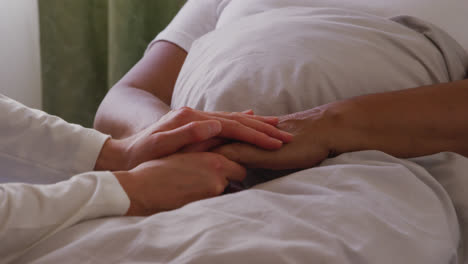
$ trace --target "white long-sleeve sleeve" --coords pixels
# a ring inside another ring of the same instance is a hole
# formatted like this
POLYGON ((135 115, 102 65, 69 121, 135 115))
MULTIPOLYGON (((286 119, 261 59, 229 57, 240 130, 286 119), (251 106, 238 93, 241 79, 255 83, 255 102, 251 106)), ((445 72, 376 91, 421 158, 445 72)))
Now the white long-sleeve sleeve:
POLYGON ((92 129, 88 129, 78 125, 70 124, 55 116, 49 115, 41 111, 29 108, 7 97, 0 95, 0 166, 2 170, 0 182, 53 183, 67 179, 76 174, 93 170, 95 163, 103 145, 109 137, 92 129))
POLYGON ((113 174, 109 172, 84 172, 92 170, 102 147, 108 137, 96 131, 67 123, 59 118, 26 107, 0 94, 0 258, 0 263, 7 263, 15 259, 28 249, 55 233, 82 221, 100 217, 122 215, 127 211, 130 202, 125 192, 113 174))

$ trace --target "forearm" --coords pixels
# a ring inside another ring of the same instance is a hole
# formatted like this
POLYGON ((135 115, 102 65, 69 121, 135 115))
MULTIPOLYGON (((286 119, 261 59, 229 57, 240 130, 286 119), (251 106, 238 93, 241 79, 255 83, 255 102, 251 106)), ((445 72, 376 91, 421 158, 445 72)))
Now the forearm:
POLYGON ((108 137, 94 130, 68 123, 58 117, 50 115, 39 110, 29 108, 7 97, 0 95, 0 164, 4 164, 2 171, 10 176, 16 181, 48 182, 68 179, 73 175, 92 170, 102 146, 108 137), (55 172, 53 176, 43 172, 55 172))
POLYGON ((130 205, 130 201, 115 176, 108 172, 93 173, 79 175, 67 181, 51 185, 8 184, 0 185, 0 195, 1 199, 0 208, 0 254, 0 263, 8 263, 18 257, 29 248, 46 239, 55 233, 82 221, 107 216, 119 216, 126 213, 130 205))
POLYGON ((161 100, 152 94, 144 90, 123 85, 113 87, 100 106, 96 115, 94 127, 101 132, 112 135, 115 138, 124 138, 134 134, 153 124, 157 121, 170 110, 169 106, 161 100))
POLYGON ((163 41, 155 43, 152 47, 138 63, 111 89, 102 103, 97 113, 94 126, 98 130, 111 135, 115 138, 123 138, 134 134, 151 125, 170 110, 169 106, 171 101, 173 90, 180 71, 187 55, 187 52, 174 44, 163 41))
POLYGON ((380 150, 398 157, 406 158, 432 154, 444 151, 451 151, 468 156, 468 79, 456 82, 440 84, 394 92, 362 96, 328 105, 325 116, 332 120, 331 124, 333 136, 330 140, 331 148, 338 153, 371 149, 380 150))

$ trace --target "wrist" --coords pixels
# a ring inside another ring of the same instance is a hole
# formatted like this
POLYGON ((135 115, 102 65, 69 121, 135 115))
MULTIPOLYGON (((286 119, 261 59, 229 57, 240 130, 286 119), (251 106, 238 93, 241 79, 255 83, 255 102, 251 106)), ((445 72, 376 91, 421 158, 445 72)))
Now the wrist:
POLYGON ((113 173, 117 179, 127 195, 127 196, 130 201, 130 205, 125 215, 126 216, 139 216, 144 214, 143 208, 139 202, 136 195, 139 189, 136 185, 139 182, 134 179, 132 172, 122 171, 113 173))
POLYGON ((104 144, 99 155, 94 169, 97 171, 118 171, 127 169, 127 161, 125 158, 125 152, 123 147, 121 141, 109 138, 104 144))
POLYGON ((326 140, 331 158, 332 157, 343 153, 357 151, 365 149, 365 143, 366 137, 363 132, 362 125, 363 113, 360 111, 358 106, 351 100, 345 100, 343 101, 335 102, 323 106, 323 113, 321 117, 322 120, 321 125, 326 128, 329 132, 326 140))

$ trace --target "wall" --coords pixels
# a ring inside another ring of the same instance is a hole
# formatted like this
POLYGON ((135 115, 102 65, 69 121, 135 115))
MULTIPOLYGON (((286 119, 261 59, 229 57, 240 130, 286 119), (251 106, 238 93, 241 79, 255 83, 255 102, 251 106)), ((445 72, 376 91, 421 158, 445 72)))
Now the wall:
POLYGON ((0 93, 4 94, 34 108, 41 108, 42 104, 41 91, 41 77, 40 54, 38 13, 37 0, 0 0, 0 93))

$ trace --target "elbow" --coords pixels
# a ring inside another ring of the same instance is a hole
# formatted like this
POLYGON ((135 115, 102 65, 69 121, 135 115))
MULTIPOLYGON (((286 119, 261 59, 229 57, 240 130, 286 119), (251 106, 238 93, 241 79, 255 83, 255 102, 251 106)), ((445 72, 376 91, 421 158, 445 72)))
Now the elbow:
POLYGON ((99 131, 104 133, 107 131, 108 131, 105 118, 104 117, 100 106, 97 111, 95 116, 93 124, 93 128, 99 131))
POLYGON ((108 96, 106 96, 99 106, 94 118, 93 127, 96 130, 100 132, 106 134, 111 135, 114 137, 118 135, 115 135, 115 126, 113 122, 112 121, 112 110, 110 107, 111 103, 109 102, 108 101, 108 96))

